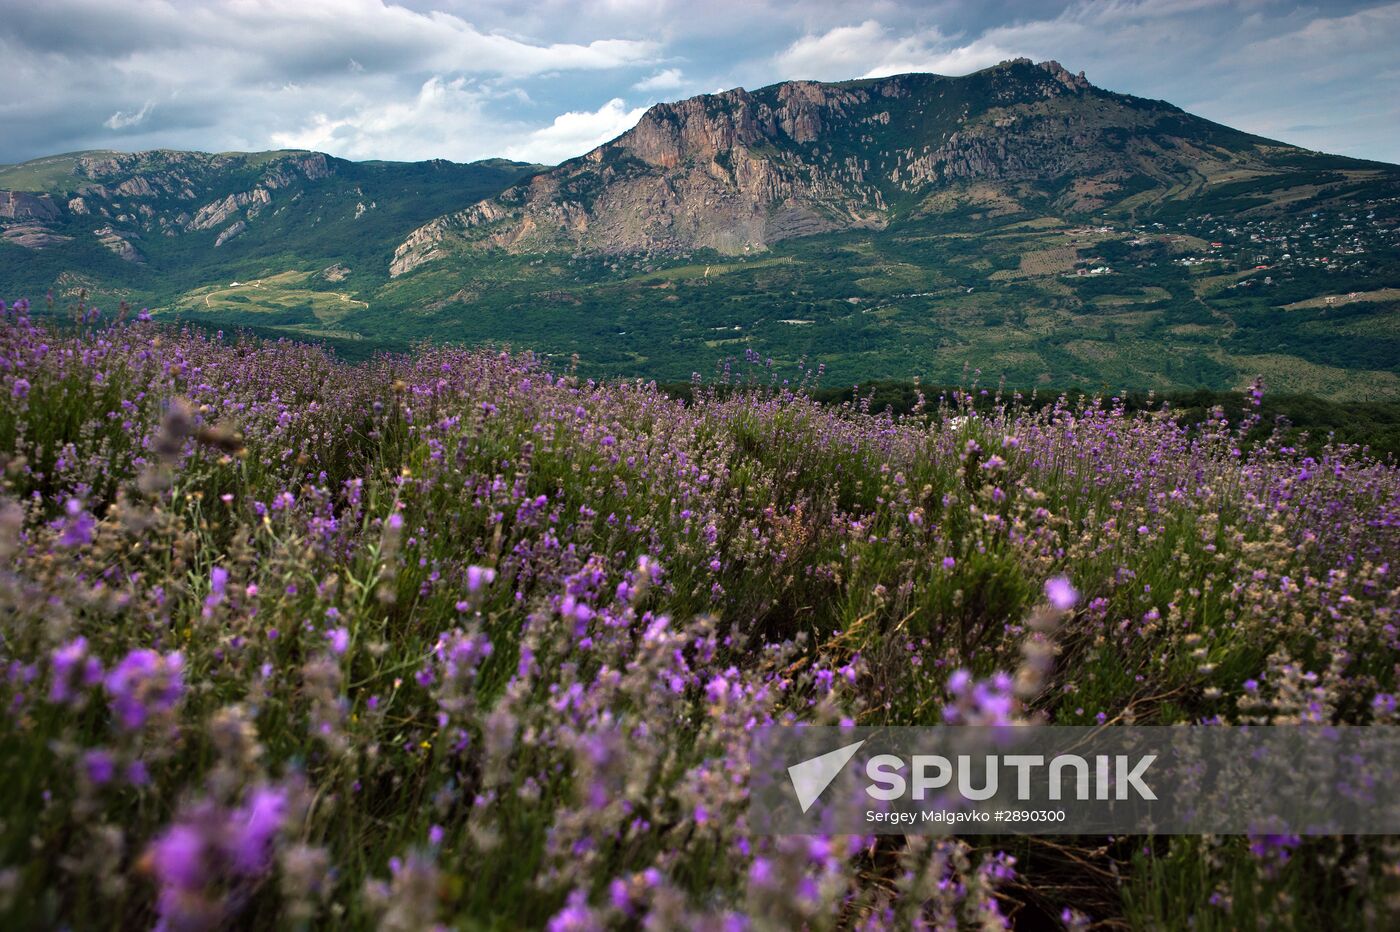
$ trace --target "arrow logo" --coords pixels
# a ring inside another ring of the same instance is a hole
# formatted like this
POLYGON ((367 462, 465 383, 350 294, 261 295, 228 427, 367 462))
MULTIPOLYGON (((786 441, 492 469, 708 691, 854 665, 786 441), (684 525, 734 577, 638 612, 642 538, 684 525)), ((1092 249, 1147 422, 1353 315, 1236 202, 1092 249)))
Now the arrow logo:
POLYGON ((803 813, 807 812, 865 742, 863 740, 788 767, 789 775, 803 813))

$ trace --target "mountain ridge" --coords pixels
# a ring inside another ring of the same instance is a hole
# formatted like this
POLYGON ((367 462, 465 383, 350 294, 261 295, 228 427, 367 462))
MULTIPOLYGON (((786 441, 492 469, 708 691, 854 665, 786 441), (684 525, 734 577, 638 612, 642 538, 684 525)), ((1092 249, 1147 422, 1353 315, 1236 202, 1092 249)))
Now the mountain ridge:
POLYGON ((1014 59, 960 78, 918 73, 841 82, 787 81, 751 91, 740 88, 652 106, 634 128, 585 154, 509 187, 499 195, 418 228, 398 246, 389 273, 395 278, 462 248, 533 252, 580 249, 609 253, 711 249, 728 255, 763 249, 782 239, 839 229, 881 229, 909 214, 941 209, 935 199, 985 181, 1015 205, 1030 204, 1077 215, 1127 205, 1143 195, 1182 196, 1212 178, 1280 170, 1282 160, 1315 158, 1331 167, 1374 165, 1311 152, 1204 120, 1170 104, 1102 90, 1057 63, 1014 59))
POLYGON ((355 162, 313 151, 296 149, 215 153, 169 149, 132 151, 92 150, 48 156, 0 169, 0 245, 20 248, 10 263, 0 262, 11 287, 122 296, 123 289, 138 293, 152 277, 175 274, 177 265, 238 267, 240 256, 271 256, 293 244, 298 252, 340 262, 339 250, 347 238, 358 266, 363 255, 374 255, 374 265, 388 260, 376 254, 422 222, 452 207, 470 203, 543 166, 498 159, 462 164, 437 159, 414 163, 381 161, 355 162), (335 227, 334 246, 321 247, 309 240, 323 239, 335 227), (125 288, 103 289, 101 280, 122 282, 125 288))

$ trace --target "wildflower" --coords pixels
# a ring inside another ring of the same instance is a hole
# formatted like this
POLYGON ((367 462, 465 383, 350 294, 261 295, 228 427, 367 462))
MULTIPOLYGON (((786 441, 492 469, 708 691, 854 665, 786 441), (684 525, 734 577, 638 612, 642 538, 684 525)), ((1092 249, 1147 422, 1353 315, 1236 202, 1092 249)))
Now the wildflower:
POLYGON ((268 866, 271 841, 279 830, 285 814, 287 800, 285 791, 277 788, 262 787, 252 791, 246 803, 231 815, 226 845, 230 861, 237 872, 247 875, 261 874, 268 866))
POLYGON ((600 932, 605 927, 601 920, 587 904, 587 897, 584 891, 576 889, 569 894, 565 906, 549 920, 547 926, 548 932, 600 932))
POLYGON ((177 651, 163 656, 151 649, 138 649, 129 653, 107 674, 104 684, 109 695, 112 710, 122 728, 129 731, 139 729, 153 716, 165 713, 173 709, 183 694, 183 656, 177 651))
POLYGON ((1272 859, 1281 864, 1288 860, 1294 848, 1298 846, 1301 840, 1297 834, 1261 834, 1250 836, 1250 851, 1257 859, 1272 859))
POLYGON ((229 577, 229 573, 227 569, 221 566, 215 566, 211 568, 209 593, 205 599, 202 612, 202 616, 207 619, 212 617, 215 609, 224 601, 229 577))
POLYGON ((975 680, 970 672, 964 669, 959 669, 950 674, 946 688, 955 701, 943 708, 943 719, 950 724, 1001 725, 1011 723, 1016 713, 1017 705, 1013 689, 1013 680, 1010 675, 1000 672, 985 680, 975 680))
POLYGON ((204 840, 198 829, 190 825, 176 824, 160 836, 153 847, 153 865, 155 873, 165 892, 192 891, 202 887, 205 881, 204 840))
POLYGON ((51 668, 50 701, 57 703, 65 703, 77 698, 79 686, 92 686, 101 681, 103 671, 100 661, 88 655, 88 641, 80 636, 55 649, 51 654, 50 664, 51 668))
POLYGON ((496 579, 496 571, 490 568, 473 565, 467 568, 466 574, 468 592, 477 593, 484 585, 488 585, 496 579))
POLYGON ((1052 606, 1060 611, 1070 611, 1078 601, 1080 595, 1065 576, 1058 576, 1052 578, 1045 583, 1045 593, 1052 606))
POLYGON ((102 785, 110 782, 115 773, 115 762, 111 753, 103 749, 94 749, 85 753, 83 757, 83 768, 88 780, 97 785, 102 785))
POLYGON ((75 548, 85 546, 91 543, 96 523, 95 518, 83 508, 82 502, 74 498, 67 501, 65 508, 67 518, 63 525, 60 541, 60 545, 66 548, 75 548))

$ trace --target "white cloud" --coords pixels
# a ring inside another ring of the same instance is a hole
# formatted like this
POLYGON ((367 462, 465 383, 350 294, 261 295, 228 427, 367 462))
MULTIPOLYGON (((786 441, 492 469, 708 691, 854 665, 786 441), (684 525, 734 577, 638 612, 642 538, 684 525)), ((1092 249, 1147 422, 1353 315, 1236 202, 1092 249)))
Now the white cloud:
POLYGON ((983 39, 965 45, 942 49, 933 46, 921 37, 913 37, 896 44, 879 64, 866 72, 863 77, 875 77, 914 72, 928 72, 947 75, 964 75, 986 68, 1011 58, 1017 57, 1018 53, 983 39))
POLYGON ((153 106, 153 101, 147 100, 137 112, 127 112, 119 110, 113 113, 102 125, 112 130, 120 130, 139 125, 145 120, 153 106))
POLYGON ((834 28, 821 35, 807 35, 796 41, 776 57, 776 63, 785 75, 795 78, 828 78, 837 74, 849 77, 862 73, 870 63, 880 57, 891 43, 887 30, 878 22, 872 19, 855 26, 845 26, 834 28))
MULTIPOLYGON (((274 145, 318 148, 351 158, 470 159, 492 156, 582 100, 605 100, 617 91, 583 89, 615 69, 623 82, 661 60, 661 45, 652 39, 625 33, 600 34, 582 22, 565 37, 549 31, 538 38, 482 27, 451 11, 422 11, 385 0, 208 0, 199 4, 167 0, 126 0, 119 6, 107 0, 0 0, 0 56, 6 68, 5 135, 0 141, 0 161, 101 146, 198 148, 207 150, 262 149, 274 145), (527 89, 543 92, 536 103, 527 89)), ((472 15, 495 15, 484 6, 474 6, 472 15)))
POLYGON ((670 68, 658 72, 632 85, 634 90, 644 92, 676 90, 686 83, 681 70, 677 68, 670 68))
POLYGON ((1013 57, 1016 53, 984 38, 960 46, 934 28, 899 36, 873 18, 855 26, 837 27, 819 35, 807 35, 793 43, 775 58, 777 66, 789 77, 837 80, 855 77, 877 77, 908 72, 928 72, 957 75, 969 73, 1013 57))
POLYGON ((551 165, 586 152, 633 127, 647 108, 629 108, 621 98, 613 98, 594 111, 569 111, 554 117, 550 124, 532 129, 519 121, 494 119, 487 108, 498 93, 461 77, 452 79, 436 76, 426 81, 411 98, 385 102, 381 97, 365 98, 338 115, 319 112, 293 130, 272 133, 271 144, 278 148, 312 149, 351 159, 423 159, 425 150, 434 156, 460 161, 499 156, 551 165))
POLYGON ((508 157, 525 161, 554 164, 585 153, 634 127, 645 111, 645 107, 629 109, 621 98, 614 98, 594 112, 567 112, 556 117, 550 126, 533 131, 521 142, 506 147, 504 151, 508 157))
POLYGON ((509 130, 509 125, 493 127, 483 108, 488 95, 461 77, 450 80, 436 75, 423 83, 416 95, 407 100, 385 101, 379 97, 363 100, 340 115, 315 112, 305 124, 293 130, 271 133, 271 144, 278 148, 311 149, 353 159, 391 159, 412 160, 421 157, 425 148, 443 158, 462 161, 483 157, 482 137, 491 131, 509 130))

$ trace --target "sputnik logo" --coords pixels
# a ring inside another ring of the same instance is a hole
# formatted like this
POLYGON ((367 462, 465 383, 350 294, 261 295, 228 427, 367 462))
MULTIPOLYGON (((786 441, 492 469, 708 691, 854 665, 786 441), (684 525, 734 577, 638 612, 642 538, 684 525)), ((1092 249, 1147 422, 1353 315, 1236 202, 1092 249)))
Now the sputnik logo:
POLYGON ((789 775, 803 813, 807 812, 865 742, 862 740, 819 756, 808 759, 788 768, 789 775))

